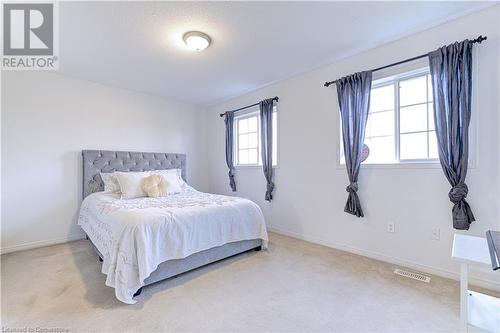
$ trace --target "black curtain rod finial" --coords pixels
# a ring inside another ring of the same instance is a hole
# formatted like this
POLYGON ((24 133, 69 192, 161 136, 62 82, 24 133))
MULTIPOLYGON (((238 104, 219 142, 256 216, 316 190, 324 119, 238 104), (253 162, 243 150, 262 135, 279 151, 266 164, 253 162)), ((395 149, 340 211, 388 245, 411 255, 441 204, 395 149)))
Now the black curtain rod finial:
POLYGON ((481 44, 483 42, 481 41, 487 40, 487 38, 485 35, 484 38, 481 34, 479 37, 471 41, 473 43, 477 43, 481 44))

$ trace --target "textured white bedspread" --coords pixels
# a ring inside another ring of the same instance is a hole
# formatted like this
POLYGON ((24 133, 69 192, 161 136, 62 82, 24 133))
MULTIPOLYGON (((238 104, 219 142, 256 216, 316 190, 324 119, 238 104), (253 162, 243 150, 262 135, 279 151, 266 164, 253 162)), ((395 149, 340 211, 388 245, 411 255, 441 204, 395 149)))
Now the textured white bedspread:
POLYGON ((167 260, 184 258, 195 253, 232 242, 254 239, 263 239, 263 248, 267 247, 268 236, 262 212, 256 204, 246 199, 199 192, 188 187, 183 193, 160 198, 121 199, 115 194, 100 192, 89 195, 83 202, 80 211, 78 222, 104 257, 103 259, 102 272, 107 275, 106 285, 115 288, 116 298, 125 303, 132 304, 136 302, 132 298, 134 293, 144 284, 144 280, 155 270, 159 264, 167 260))

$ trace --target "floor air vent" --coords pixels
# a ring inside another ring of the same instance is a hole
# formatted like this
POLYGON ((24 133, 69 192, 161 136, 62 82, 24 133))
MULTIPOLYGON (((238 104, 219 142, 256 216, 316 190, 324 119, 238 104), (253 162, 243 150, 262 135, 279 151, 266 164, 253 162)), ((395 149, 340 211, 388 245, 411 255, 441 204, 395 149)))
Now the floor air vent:
POLYGON ((423 282, 429 283, 431 279, 429 276, 426 276, 422 274, 417 273, 399 269, 395 269, 394 272, 395 274, 403 276, 409 278, 417 280, 423 282))

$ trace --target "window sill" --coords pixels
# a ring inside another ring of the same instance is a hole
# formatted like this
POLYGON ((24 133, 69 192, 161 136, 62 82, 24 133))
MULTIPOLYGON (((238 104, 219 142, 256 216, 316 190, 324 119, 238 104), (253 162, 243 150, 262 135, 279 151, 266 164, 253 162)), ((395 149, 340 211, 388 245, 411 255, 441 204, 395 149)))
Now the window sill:
MULTIPOLYGON (((393 163, 365 164, 361 164, 361 169, 441 169, 441 164, 438 162, 408 162, 404 163, 393 163)), ((469 161, 467 169, 472 170, 477 169, 477 164, 473 161, 469 161)), ((345 169, 345 164, 341 164, 337 162, 337 169, 345 169)))
MULTIPOLYGON (((241 169, 243 170, 248 169, 262 169, 262 165, 238 165, 234 167, 236 170, 241 169)), ((279 165, 275 165, 277 166, 273 166, 273 169, 279 169, 279 165)))
MULTIPOLYGON (((441 166, 439 162, 409 162, 405 163, 397 163, 375 164, 361 164, 361 169, 441 169, 441 166)), ((346 169, 345 164, 337 163, 337 169, 346 169)))

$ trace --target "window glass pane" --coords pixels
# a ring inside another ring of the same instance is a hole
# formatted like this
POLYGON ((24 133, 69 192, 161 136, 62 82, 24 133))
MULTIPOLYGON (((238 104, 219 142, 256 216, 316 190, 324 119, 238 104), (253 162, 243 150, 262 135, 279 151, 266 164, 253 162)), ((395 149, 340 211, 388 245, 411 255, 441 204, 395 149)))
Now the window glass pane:
POLYGON ((437 159, 439 158, 438 153, 437 140, 435 131, 431 131, 428 133, 429 137, 429 158, 433 159, 437 159))
POLYGON ((393 110, 389 111, 380 112, 372 113, 368 113, 368 119, 365 133, 365 137, 377 136, 390 135, 394 135, 394 114, 393 110))
POLYGON ((238 139, 239 149, 245 149, 249 147, 249 135, 247 134, 242 134, 244 135, 239 135, 239 141, 238 139))
MULTIPOLYGON (((416 160, 438 159, 438 154, 435 133, 433 102, 432 78, 429 73, 419 71, 415 76, 414 72, 402 73, 391 78, 387 78, 373 83, 374 87, 371 92, 369 113, 366 126, 365 141, 370 150, 370 155, 364 163, 398 163, 396 156, 403 162, 410 162, 416 160), (384 85, 377 87, 377 83, 384 85), (395 149, 400 148, 398 153, 395 149), (399 120, 397 124, 394 120, 399 120), (396 146, 396 141, 400 142, 396 146)), ((340 146, 340 161, 344 164, 344 158, 341 143, 340 146)))
POLYGON ((277 142, 278 138, 277 131, 278 133, 277 120, 277 112, 275 111, 272 116, 273 133, 272 137, 273 137, 272 151, 272 155, 273 165, 277 165, 278 160, 277 153, 277 142))
MULTIPOLYGON (((235 118, 236 134, 237 140, 235 140, 236 161, 236 165, 244 165, 261 164, 260 147, 261 144, 260 139, 260 133, 259 129, 260 125, 260 118, 256 112, 255 115, 247 116, 244 118, 235 118)), ((277 132, 277 113, 275 108, 272 116, 273 126, 273 165, 277 165, 277 141, 278 137, 277 132)))
POLYGON ((400 107, 400 132, 403 133, 408 132, 423 131, 427 131, 427 104, 423 104, 414 106, 406 107, 400 107))
POLYGON ((427 132, 422 133, 401 134, 400 139, 400 159, 427 159, 427 132))
POLYGON ((248 152, 248 163, 251 164, 258 164, 259 161, 257 153, 259 151, 255 148, 256 149, 249 149, 248 152))
POLYGON ((238 132, 241 133, 246 133, 248 131, 247 120, 248 119, 239 119, 238 122, 238 132))
POLYGON ((248 164, 248 150, 246 149, 242 149, 244 150, 239 150, 239 156, 238 163, 241 164, 248 164))
POLYGON ((418 103, 422 103, 427 101, 427 92, 426 75, 425 75, 414 78, 400 81, 399 91, 400 95, 400 106, 404 106, 418 103))
POLYGON ((250 132, 256 132, 257 130, 258 117, 257 116, 253 116, 255 117, 247 118, 247 130, 250 132))
MULTIPOLYGON (((340 155, 340 164, 345 164, 345 157, 344 153, 343 148, 341 148, 340 155)), ((363 161, 365 162, 361 162, 364 163, 370 163, 366 161, 363 161)))
POLYGON ((428 99, 429 101, 433 101, 432 83, 432 78, 430 74, 427 75, 428 89, 428 99))
POLYGON ((248 134, 248 148, 257 148, 259 143, 258 136, 256 132, 248 134))
POLYGON ((435 130, 434 120, 434 116, 433 103, 429 103, 428 106, 428 116, 429 126, 429 130, 435 130))
POLYGON ((394 108, 394 84, 372 89, 370 97, 370 112, 376 111, 389 110, 394 108))
POLYGON ((365 161, 364 163, 387 163, 394 162, 395 158, 395 149, 394 136, 389 136, 385 137, 378 137, 365 139, 365 144, 369 147, 370 151, 369 157, 365 161))

